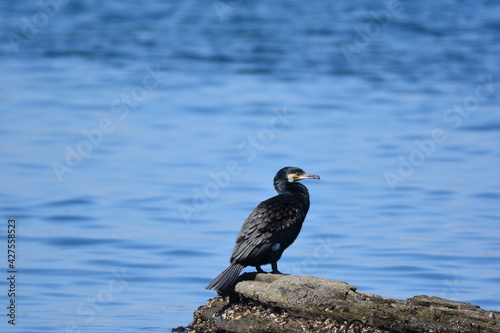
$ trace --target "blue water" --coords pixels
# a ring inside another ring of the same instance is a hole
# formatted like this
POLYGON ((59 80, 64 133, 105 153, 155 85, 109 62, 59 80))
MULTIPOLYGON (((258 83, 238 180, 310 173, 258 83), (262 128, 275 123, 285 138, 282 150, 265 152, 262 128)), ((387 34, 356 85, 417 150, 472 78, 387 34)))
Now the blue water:
POLYGON ((7 307, 7 219, 14 218, 17 223, 16 329, 1 315, 0 330, 8 332, 163 332, 192 321, 192 312, 214 294, 203 287, 226 266, 239 227, 257 203, 273 195, 272 178, 280 167, 291 165, 322 176, 320 181, 305 181, 311 195, 311 209, 298 240, 285 253, 279 265, 281 271, 347 281, 362 291, 403 299, 423 294, 470 302, 490 310, 500 310, 500 83, 500 4, 495 1, 388 2, 384 1, 271 3, 264 1, 181 1, 118 2, 49 0, 40 2, 1 2, 0 161, 1 263, 0 308, 7 307))

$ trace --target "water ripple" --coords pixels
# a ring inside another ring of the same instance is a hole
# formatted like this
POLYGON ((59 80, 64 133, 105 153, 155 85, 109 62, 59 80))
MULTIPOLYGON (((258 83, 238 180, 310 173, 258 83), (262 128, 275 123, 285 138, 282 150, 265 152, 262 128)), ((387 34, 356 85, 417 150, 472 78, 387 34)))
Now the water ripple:
POLYGON ((46 237, 43 241, 48 244, 59 247, 80 247, 100 245, 109 245, 123 242, 123 240, 106 238, 108 239, 99 238, 81 237, 70 237, 64 236, 66 237, 46 237))

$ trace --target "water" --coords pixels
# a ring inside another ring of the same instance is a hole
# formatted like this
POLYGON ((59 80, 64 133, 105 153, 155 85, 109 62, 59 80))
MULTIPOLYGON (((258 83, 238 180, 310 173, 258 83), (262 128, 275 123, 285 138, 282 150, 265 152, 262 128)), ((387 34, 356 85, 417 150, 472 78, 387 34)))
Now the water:
MULTIPOLYGON (((403 299, 424 294, 471 302, 489 310, 500 310, 500 210, 500 153, 499 16, 500 6, 494 1, 422 3, 401 1, 396 9, 384 1, 275 3, 242 1, 209 3, 150 1, 146 4, 44 1, 45 12, 38 3, 5 2, 0 5, 2 37, 0 98, 1 179, 0 202, 2 234, 7 235, 7 219, 17 219, 16 332, 164 332, 191 321, 193 311, 214 294, 203 287, 225 267, 240 225, 257 203, 275 194, 271 182, 276 170, 288 164, 322 176, 320 181, 308 181, 312 205, 301 235, 280 261, 280 271, 348 281, 362 291, 403 299)), ((7 306, 6 242, 1 242, 2 259, 2 309, 7 306)), ((4 315, 0 325, 3 331, 13 330, 4 315)))

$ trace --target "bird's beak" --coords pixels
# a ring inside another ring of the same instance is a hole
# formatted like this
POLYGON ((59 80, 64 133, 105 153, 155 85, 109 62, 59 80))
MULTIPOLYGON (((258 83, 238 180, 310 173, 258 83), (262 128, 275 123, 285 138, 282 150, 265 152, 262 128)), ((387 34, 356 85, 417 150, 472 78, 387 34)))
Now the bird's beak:
POLYGON ((295 177, 296 180, 309 179, 320 179, 320 176, 318 175, 304 173, 300 175, 295 177))

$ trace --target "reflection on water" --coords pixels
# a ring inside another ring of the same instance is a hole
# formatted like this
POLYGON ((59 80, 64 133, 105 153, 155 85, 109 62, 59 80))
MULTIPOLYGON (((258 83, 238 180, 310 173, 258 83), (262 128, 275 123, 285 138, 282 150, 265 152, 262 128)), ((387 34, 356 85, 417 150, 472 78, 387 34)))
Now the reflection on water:
POLYGON ((16 54, 9 43, 0 46, 2 65, 0 132, 2 144, 0 208, 4 220, 15 218, 18 223, 18 331, 111 332, 163 331, 190 322, 193 310, 214 294, 203 287, 226 266, 240 225, 257 203, 275 194, 271 180, 278 169, 291 164, 321 176, 321 182, 308 183, 312 205, 301 234, 280 260, 281 271, 347 281, 364 291, 401 299, 424 294, 471 302, 487 309, 500 310, 498 287, 500 260, 498 200, 500 196, 498 93, 498 6, 484 1, 457 6, 449 0, 438 4, 405 3, 383 25, 375 19, 387 8, 384 2, 269 4, 261 1, 232 3, 222 17, 210 4, 152 2, 144 5, 62 2, 51 16, 38 4, 0 3, 2 30, 25 37, 16 54), (379 32, 358 36, 369 24, 379 24, 379 32), (340 46, 358 47, 348 61, 340 46), (30 21, 37 31, 28 38, 23 33, 30 21))

